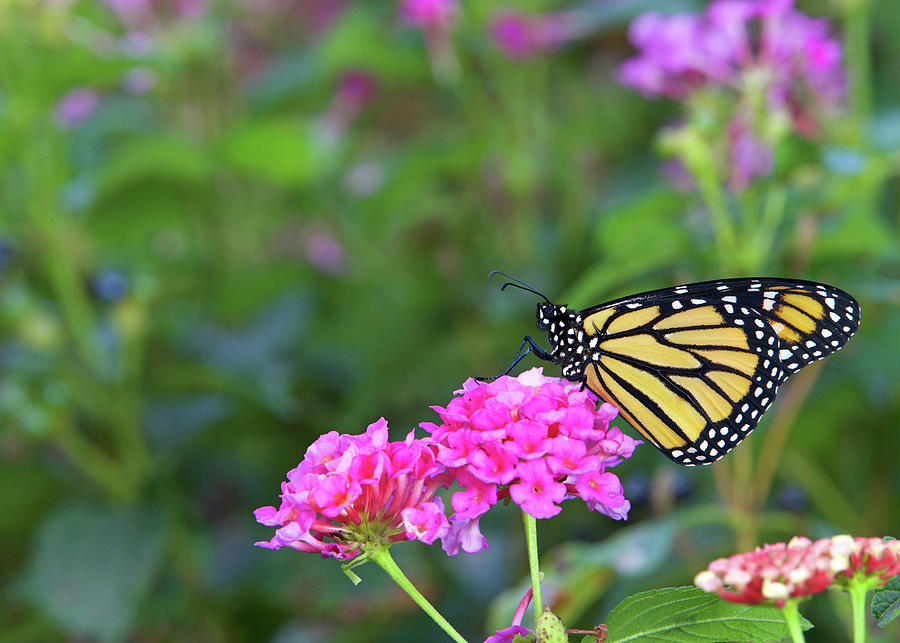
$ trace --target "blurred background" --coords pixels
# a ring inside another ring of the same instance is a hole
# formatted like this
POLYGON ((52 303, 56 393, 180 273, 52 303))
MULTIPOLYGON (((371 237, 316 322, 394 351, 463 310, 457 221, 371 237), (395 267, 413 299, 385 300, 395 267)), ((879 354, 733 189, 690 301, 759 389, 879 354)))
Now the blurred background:
MULTIPOLYGON (((781 33, 758 19, 709 43, 648 11, 705 13, 708 24, 742 18, 692 0, 453 1, 251 0, 2 0, 0 18, 0 641, 344 641, 437 640, 440 632, 375 565, 359 568, 364 583, 354 588, 332 559, 252 547, 272 532, 253 521, 253 508, 276 503, 280 482, 318 435, 333 429, 352 434, 384 415, 396 440, 443 405, 466 377, 500 373, 534 323, 535 297, 488 280, 488 271, 503 268, 560 302, 583 308, 618 296, 689 281, 744 275, 793 276, 823 281, 850 291, 862 304, 863 326, 844 351, 794 377, 751 440, 713 468, 681 469, 646 445, 616 470, 634 507, 623 524, 572 504, 540 529, 549 601, 569 626, 593 627, 624 595, 656 587, 687 584, 712 558, 798 535, 900 536, 900 358, 900 82, 900 4, 892 0, 799 1, 781 33), (713 68, 727 47, 731 66, 713 68)), ((417 542, 393 548, 402 567, 464 635, 475 641, 505 624, 525 585, 524 541, 518 512, 500 507, 481 521, 491 550, 452 558, 417 542)), ((819 640, 848 640, 849 604, 822 595, 804 607, 819 640)), ((897 640, 897 623, 871 640, 897 640)))

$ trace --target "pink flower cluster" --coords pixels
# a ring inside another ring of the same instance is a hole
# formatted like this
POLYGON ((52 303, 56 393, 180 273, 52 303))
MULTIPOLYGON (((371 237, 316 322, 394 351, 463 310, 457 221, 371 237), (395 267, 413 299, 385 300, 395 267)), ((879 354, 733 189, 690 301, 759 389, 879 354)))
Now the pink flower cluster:
POLYGON ((399 7, 400 19, 407 24, 422 29, 432 29, 443 30, 448 28, 456 17, 459 11, 459 6, 457 0, 401 0, 399 7))
POLYGON ((349 559, 358 555, 365 544, 417 539, 429 544, 446 534, 449 527, 442 501, 433 495, 437 489, 448 484, 443 467, 435 461, 436 450, 428 438, 415 440, 412 431, 403 442, 389 442, 387 421, 381 418, 360 435, 346 435, 333 431, 323 435, 308 448, 303 461, 287 474, 287 482, 282 482, 281 507, 261 507, 253 513, 262 525, 279 527, 271 540, 255 543, 259 546, 277 550, 284 546, 307 552, 320 552, 322 556, 349 559))
POLYGON ((788 599, 812 595, 823 591, 834 583, 839 587, 847 583, 842 580, 868 576, 871 586, 882 584, 900 572, 900 541, 884 541, 878 538, 854 538, 843 535, 814 541, 797 536, 788 543, 767 544, 753 551, 713 561, 708 568, 695 577, 695 584, 706 591, 718 593, 720 597, 731 602, 752 604, 766 602, 782 607, 788 599))
POLYGON ((769 98, 778 105, 803 100, 834 102, 842 98, 845 86, 841 44, 831 36, 827 20, 812 18, 794 9, 792 0, 717 0, 710 3, 703 14, 677 14, 667 16, 652 12, 641 15, 631 25, 628 38, 640 53, 620 67, 620 80, 649 96, 664 96, 678 100, 684 100, 698 88, 707 85, 721 85, 740 88, 744 72, 754 68, 763 69, 771 76, 769 98), (804 99, 803 90, 813 94, 804 99))
POLYGON ((496 14, 490 24, 490 31, 495 44, 506 57, 515 60, 525 59, 553 49, 567 39, 565 26, 561 15, 551 14, 527 14, 516 11, 508 10, 496 14))
POLYGON ((453 510, 450 533, 443 540, 445 550, 452 555, 460 548, 468 552, 481 550, 486 543, 478 528, 478 520, 494 504, 507 497, 534 518, 548 518, 562 511, 559 505, 565 498, 580 497, 590 508, 616 519, 625 519, 630 508, 618 478, 606 470, 631 456, 638 442, 608 424, 619 412, 613 405, 604 404, 597 408, 594 396, 579 385, 557 378, 544 377, 540 368, 534 368, 515 377, 503 376, 490 383, 468 379, 446 407, 433 406, 443 424, 421 423, 437 447, 437 461, 451 470, 462 489, 453 493, 451 503, 453 510))

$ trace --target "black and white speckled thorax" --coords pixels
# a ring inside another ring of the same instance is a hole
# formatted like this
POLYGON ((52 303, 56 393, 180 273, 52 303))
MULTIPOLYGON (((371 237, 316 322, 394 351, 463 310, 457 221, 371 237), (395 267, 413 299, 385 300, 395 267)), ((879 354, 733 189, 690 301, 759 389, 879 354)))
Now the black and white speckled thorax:
MULTIPOLYGON (((562 364, 562 375, 572 381, 580 382, 584 381, 584 373, 587 362, 583 344, 584 337, 583 318, 580 312, 568 309, 565 305, 558 306, 548 302, 538 303, 537 312, 537 327, 541 330, 547 332, 548 342, 551 348, 550 355, 554 364, 562 364)), ((596 337, 592 340, 596 345, 596 337)))

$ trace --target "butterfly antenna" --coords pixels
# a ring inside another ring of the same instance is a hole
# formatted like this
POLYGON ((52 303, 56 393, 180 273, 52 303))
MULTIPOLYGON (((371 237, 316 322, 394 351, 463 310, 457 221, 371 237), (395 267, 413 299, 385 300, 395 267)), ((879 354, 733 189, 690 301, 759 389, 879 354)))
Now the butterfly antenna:
POLYGON ((494 270, 487 275, 491 278, 495 275, 499 274, 510 280, 501 284, 501 291, 505 290, 506 287, 513 286, 538 295, 548 303, 551 301, 541 292, 532 286, 502 271, 494 270))

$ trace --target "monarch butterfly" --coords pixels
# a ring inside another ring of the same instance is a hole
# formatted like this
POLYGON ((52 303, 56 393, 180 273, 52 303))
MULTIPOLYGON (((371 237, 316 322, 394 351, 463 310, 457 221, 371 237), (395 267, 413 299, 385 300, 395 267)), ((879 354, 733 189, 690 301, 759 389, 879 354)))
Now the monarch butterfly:
POLYGON ((509 279, 500 289, 511 285, 539 295, 544 301, 537 305, 537 327, 547 333, 551 351, 547 352, 526 335, 506 375, 528 352, 562 367, 563 376, 584 386, 615 406, 630 424, 671 460, 686 466, 712 463, 723 457, 751 433, 785 381, 799 369, 840 349, 857 330, 861 313, 856 299, 840 289, 817 282, 775 278, 740 278, 700 282, 636 294, 578 311, 554 304, 538 290, 515 278, 495 270, 509 279))

